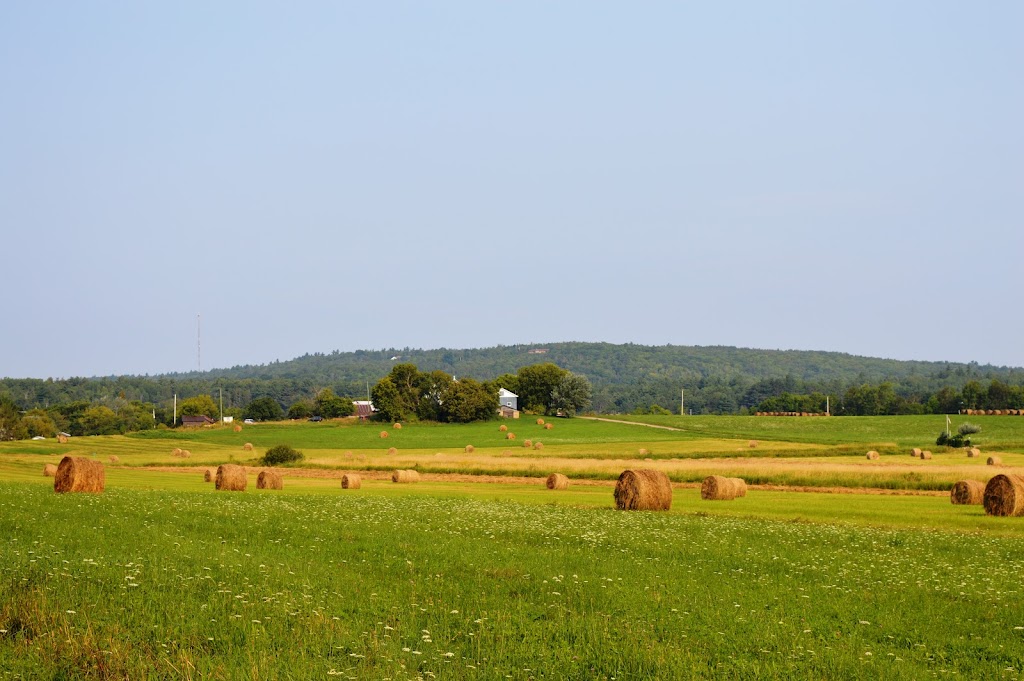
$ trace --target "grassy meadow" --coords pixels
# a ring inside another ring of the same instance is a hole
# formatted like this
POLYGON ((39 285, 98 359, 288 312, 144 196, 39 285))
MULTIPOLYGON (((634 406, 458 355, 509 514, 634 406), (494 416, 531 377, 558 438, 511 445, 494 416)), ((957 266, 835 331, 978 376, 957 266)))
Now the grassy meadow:
POLYGON ((287 423, 102 437, 0 444, 0 679, 267 679, 816 678, 1018 678, 1024 668, 1024 611, 1019 576, 1024 568, 1024 518, 989 518, 980 506, 952 506, 944 493, 956 479, 1018 471, 1024 464, 1024 417, 971 417, 984 429, 975 439, 984 452, 999 451, 1002 467, 933 446, 935 460, 910 459, 905 449, 928 446, 944 423, 934 417, 799 419, 754 417, 642 418, 670 429, 578 419, 556 419, 550 431, 531 421, 507 422, 518 439, 506 441, 496 422, 463 426, 287 423), (677 484, 670 513, 613 511, 612 480, 624 467, 660 467, 681 483, 699 481, 707 472, 732 473, 763 485, 732 502, 704 502, 693 485, 677 484), (230 461, 253 465, 264 450, 282 442, 306 452, 305 466, 286 469, 284 491, 255 490, 255 467, 245 493, 219 493, 200 476, 203 468, 230 461), (69 452, 106 462, 107 491, 100 495, 55 495, 41 467, 69 452), (419 484, 392 485, 385 471, 414 466, 425 475, 419 484), (556 469, 574 479, 569 491, 548 491, 541 478, 556 469), (362 490, 341 490, 338 479, 347 470, 365 474, 362 490), (787 483, 835 488, 827 491, 793 491, 787 483), (880 462, 863 459, 868 448, 883 452, 880 462), (188 460, 171 456, 175 446, 192 452, 188 460), (542 450, 522 446, 524 438, 545 443, 542 450))

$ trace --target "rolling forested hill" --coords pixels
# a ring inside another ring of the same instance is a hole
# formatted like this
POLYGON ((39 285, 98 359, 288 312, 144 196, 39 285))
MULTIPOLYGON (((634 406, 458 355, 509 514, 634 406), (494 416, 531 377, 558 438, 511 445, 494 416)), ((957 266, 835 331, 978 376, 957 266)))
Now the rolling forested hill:
POLYGON ((686 407, 695 413, 710 412, 730 413, 758 405, 763 399, 782 394, 819 392, 838 396, 850 386, 890 382, 899 396, 920 401, 941 388, 961 389, 967 382, 996 379, 1012 386, 1024 385, 1024 369, 960 363, 902 361, 863 357, 836 352, 760 350, 720 346, 704 347, 567 342, 538 345, 517 345, 478 349, 396 349, 308 354, 292 360, 209 371, 166 375, 65 379, 0 379, 0 394, 7 394, 24 409, 77 401, 104 402, 127 399, 166 406, 176 393, 179 399, 200 393, 223 394, 226 407, 241 407, 257 397, 269 396, 286 405, 311 396, 319 389, 330 386, 336 393, 359 399, 398 362, 411 362, 423 371, 440 370, 459 376, 490 379, 530 364, 550 362, 588 377, 594 386, 594 410, 606 412, 626 412, 656 404, 679 411, 680 390, 686 389, 686 407))

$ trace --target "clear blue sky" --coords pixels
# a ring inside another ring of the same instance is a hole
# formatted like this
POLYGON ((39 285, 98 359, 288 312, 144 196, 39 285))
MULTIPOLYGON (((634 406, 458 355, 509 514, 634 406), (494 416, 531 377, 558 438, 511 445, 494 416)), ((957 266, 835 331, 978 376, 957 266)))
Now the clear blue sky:
POLYGON ((0 226, 4 291, 0 329, 0 376, 57 377, 195 370, 197 313, 203 315, 203 369, 287 359, 309 352, 397 347, 466 347, 567 340, 834 350, 872 356, 1024 365, 1021 262, 1024 255, 1024 2, 752 2, 260 3, 237 3, 0 3, 0 226))

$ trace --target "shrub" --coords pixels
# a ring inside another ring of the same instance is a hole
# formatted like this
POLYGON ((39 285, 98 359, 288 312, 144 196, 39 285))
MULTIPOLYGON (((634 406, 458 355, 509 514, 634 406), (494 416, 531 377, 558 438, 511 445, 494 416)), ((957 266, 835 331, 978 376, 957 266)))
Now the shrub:
POLYGON ((948 441, 948 437, 946 432, 942 431, 936 440, 936 446, 942 446, 946 445, 948 441))
POLYGON ((981 432, 981 428, 979 425, 968 422, 964 422, 957 429, 959 434, 964 436, 981 432))
POLYGON ((297 462, 303 460, 304 456, 301 451, 296 450, 289 445, 281 444, 267 450, 262 460, 262 464, 271 466, 297 462))

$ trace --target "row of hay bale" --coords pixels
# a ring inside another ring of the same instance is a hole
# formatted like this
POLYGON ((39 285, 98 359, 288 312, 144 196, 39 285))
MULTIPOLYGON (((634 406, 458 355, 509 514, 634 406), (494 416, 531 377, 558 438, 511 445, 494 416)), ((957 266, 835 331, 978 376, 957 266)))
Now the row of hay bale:
POLYGON ((988 409, 984 410, 978 409, 968 409, 960 411, 963 415, 994 415, 996 416, 1007 415, 1021 416, 1024 415, 1024 409, 988 409))
POLYGON ((799 417, 830 416, 830 414, 826 412, 756 412, 755 416, 776 416, 799 417))

